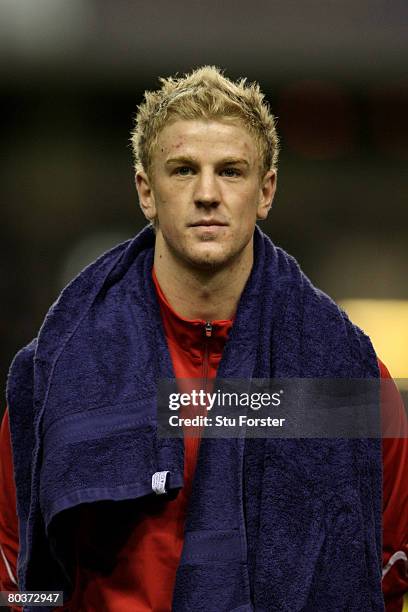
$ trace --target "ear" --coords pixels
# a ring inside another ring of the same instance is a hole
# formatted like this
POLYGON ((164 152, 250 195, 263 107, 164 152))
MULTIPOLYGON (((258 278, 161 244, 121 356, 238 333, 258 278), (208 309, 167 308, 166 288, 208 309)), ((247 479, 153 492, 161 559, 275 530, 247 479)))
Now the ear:
POLYGON ((267 217, 270 209, 272 205, 273 199, 276 191, 277 177, 277 173, 275 169, 270 169, 265 175, 261 182, 260 193, 260 198, 259 203, 257 209, 257 220, 265 220, 267 217))
POLYGON ((157 213, 154 194, 150 180, 147 174, 144 170, 136 171, 135 180, 140 206, 147 220, 151 222, 155 220, 157 213))

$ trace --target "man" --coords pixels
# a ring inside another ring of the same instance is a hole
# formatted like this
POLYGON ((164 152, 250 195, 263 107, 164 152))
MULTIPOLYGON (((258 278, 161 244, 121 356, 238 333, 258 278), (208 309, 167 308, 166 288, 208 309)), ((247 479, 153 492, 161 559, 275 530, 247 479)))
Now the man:
MULTIPOLYGON (((136 182, 141 208, 152 225, 98 259, 67 287, 47 315, 37 339, 20 352, 13 363, 7 385, 19 525, 17 536, 8 415, 3 424, 2 508, 6 514, 0 524, 3 564, 3 589, 18 581, 19 590, 64 590, 69 610, 201 611, 379 611, 384 609, 381 587, 381 510, 388 521, 385 556, 399 584, 389 596, 391 609, 401 609, 401 594, 406 586, 401 569, 405 545, 407 496, 395 494, 406 484, 407 447, 402 440, 387 441, 386 505, 381 506, 381 445, 379 440, 303 439, 160 439, 156 433, 156 399, 158 378, 331 378, 376 378, 389 375, 377 359, 369 340, 326 295, 314 288, 291 257, 273 245, 255 224, 267 217, 275 193, 278 144, 274 120, 257 85, 231 82, 213 67, 203 67, 182 78, 163 80, 160 90, 148 93, 139 109, 132 139, 136 162, 136 182)), ((404 414, 397 397, 394 409, 403 426, 404 414)))

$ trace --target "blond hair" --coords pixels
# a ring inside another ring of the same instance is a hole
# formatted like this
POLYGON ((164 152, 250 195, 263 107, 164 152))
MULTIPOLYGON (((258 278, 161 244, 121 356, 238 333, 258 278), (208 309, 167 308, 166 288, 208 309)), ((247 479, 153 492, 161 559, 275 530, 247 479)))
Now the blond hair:
POLYGON ((248 84, 245 77, 235 82, 225 77, 220 69, 214 66, 205 66, 181 77, 160 78, 161 88, 155 91, 146 91, 144 100, 138 107, 134 128, 131 135, 131 140, 136 170, 144 170, 149 174, 151 167, 153 151, 161 130, 168 124, 179 119, 239 119, 254 137, 257 145, 261 162, 261 171, 265 173, 277 165, 279 146, 275 118, 272 114, 257 83, 248 84))

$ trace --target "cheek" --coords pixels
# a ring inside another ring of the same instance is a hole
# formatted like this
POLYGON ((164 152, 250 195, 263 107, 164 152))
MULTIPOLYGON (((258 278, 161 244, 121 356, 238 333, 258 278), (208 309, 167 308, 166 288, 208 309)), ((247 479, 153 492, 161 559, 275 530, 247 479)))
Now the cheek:
POLYGON ((167 240, 173 243, 181 242, 183 237, 182 227, 183 223, 183 216, 180 210, 174 206, 174 202, 167 200, 160 200, 157 207, 157 214, 160 228, 167 240))
POLYGON ((258 192, 253 190, 248 190, 243 196, 240 201, 239 212, 239 216, 242 221, 248 221, 256 219, 257 210, 258 206, 258 192))
POLYGON ((184 216, 184 207, 183 202, 185 199, 180 191, 180 190, 166 188, 161 191, 158 191, 156 197, 156 207, 159 215, 167 220, 165 221, 171 224, 176 224, 177 220, 184 216))

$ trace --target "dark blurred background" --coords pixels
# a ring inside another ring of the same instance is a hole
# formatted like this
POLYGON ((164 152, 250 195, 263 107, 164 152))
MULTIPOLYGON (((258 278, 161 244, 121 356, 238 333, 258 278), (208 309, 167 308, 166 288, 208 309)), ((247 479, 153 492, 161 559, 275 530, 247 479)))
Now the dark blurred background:
POLYGON ((35 336, 47 310, 65 284, 92 259, 112 245, 135 234, 144 224, 135 192, 129 136, 135 110, 146 89, 157 87, 158 77, 189 70, 204 63, 224 67, 227 76, 259 81, 278 119, 278 128, 282 143, 277 196, 264 230, 279 244, 295 256, 314 283, 345 305, 351 316, 371 334, 377 351, 396 376, 408 378, 408 224, 406 169, 408 157, 407 1, 380 1, 224 1, 134 2, 97 0, 0 0, 1 174, 1 260, 0 372, 3 395, 8 366, 16 350, 35 336))

